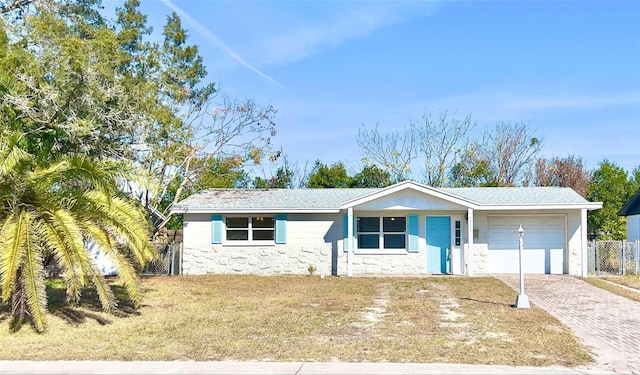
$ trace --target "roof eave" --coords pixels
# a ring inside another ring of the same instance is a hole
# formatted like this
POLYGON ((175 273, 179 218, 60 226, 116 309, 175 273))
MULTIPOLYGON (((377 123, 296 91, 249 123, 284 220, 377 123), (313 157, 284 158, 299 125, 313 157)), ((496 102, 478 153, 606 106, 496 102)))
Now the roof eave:
POLYGON ((498 205, 480 205, 478 210, 552 210, 567 209, 565 210, 574 209, 583 209, 592 210, 601 209, 603 205, 602 202, 587 202, 589 203, 549 204, 529 204, 511 205, 513 204, 506 205, 502 204, 498 205))
POLYGON ((339 213, 341 209, 335 208, 274 208, 205 208, 183 207, 176 207, 171 210, 172 214, 200 213, 205 214, 223 213, 230 214, 251 214, 280 213, 339 213))
POLYGON ((634 215, 640 213, 640 190, 618 211, 617 215, 620 216, 627 216, 634 215))

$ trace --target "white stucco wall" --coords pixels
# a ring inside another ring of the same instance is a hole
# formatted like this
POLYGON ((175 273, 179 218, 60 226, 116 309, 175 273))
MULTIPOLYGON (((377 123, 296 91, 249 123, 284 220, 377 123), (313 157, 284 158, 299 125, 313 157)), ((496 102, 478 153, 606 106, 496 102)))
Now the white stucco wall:
POLYGON ((627 221, 627 237, 628 241, 633 241, 640 240, 640 215, 632 215, 626 217, 627 221))
POLYGON ((317 274, 331 274, 332 260, 332 251, 336 251, 337 242, 342 236, 342 216, 326 214, 314 215, 287 215, 287 243, 269 246, 257 246, 218 244, 211 244, 211 214, 184 214, 183 273, 189 275, 212 273, 221 274, 250 274, 263 275, 286 274, 308 274, 308 266, 314 266, 317 274))
MULTIPOLYGON (((287 214, 287 244, 265 246, 241 246, 211 243, 211 214, 184 214, 183 274, 254 274, 263 275, 286 274, 308 274, 308 266, 313 265, 316 269, 316 274, 347 276, 347 255, 343 246, 343 214, 287 214)), ((438 211, 421 212, 413 211, 356 211, 356 216, 404 216, 416 213, 419 217, 419 252, 415 253, 401 251, 394 254, 386 253, 366 254, 361 250, 355 250, 353 266, 354 275, 417 275, 426 273, 426 216, 451 216, 452 234, 455 220, 462 221, 462 244, 465 236, 464 216, 462 212, 438 211)), ((463 260, 461 252, 454 250, 452 257, 452 270, 458 273, 463 273, 463 260)))
MULTIPOLYGON (((347 276, 347 255, 343 250, 343 214, 287 214, 287 244, 266 246, 242 246, 211 243, 211 214, 188 214, 184 215, 183 274, 249 274, 266 275, 289 274, 307 275, 310 264, 316 268, 316 274, 347 276)), ((467 273, 468 259, 466 211, 375 210, 371 211, 355 211, 355 216, 404 216, 415 213, 419 218, 419 249, 417 253, 401 252, 381 254, 366 254, 356 249, 353 260, 353 275, 415 275, 426 274, 426 216, 451 216, 452 232, 455 220, 461 220, 462 244, 459 250, 454 249, 451 260, 453 273, 467 273)), ((474 228, 478 234, 473 247, 474 274, 485 274, 489 273, 488 226, 488 215, 514 215, 513 211, 476 212, 474 216, 474 228)), ((567 243, 565 250, 564 272, 574 275, 580 275, 581 265, 580 210, 566 211, 567 243)), ((530 211, 531 215, 558 214, 552 211, 530 211)))

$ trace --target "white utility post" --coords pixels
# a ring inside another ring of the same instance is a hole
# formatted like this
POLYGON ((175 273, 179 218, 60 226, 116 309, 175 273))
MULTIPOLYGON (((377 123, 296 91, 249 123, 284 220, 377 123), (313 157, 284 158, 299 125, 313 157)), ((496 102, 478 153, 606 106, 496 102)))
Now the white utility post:
POLYGON ((516 297, 515 308, 530 308, 529 297, 525 294, 524 285, 523 260, 523 242, 524 230, 520 224, 517 232, 519 237, 519 261, 520 283, 520 294, 516 297))

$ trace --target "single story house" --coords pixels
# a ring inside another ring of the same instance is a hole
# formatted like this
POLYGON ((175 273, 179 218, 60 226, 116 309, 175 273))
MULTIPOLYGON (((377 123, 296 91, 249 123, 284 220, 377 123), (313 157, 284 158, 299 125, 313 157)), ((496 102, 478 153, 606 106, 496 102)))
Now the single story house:
POLYGON ((627 220, 627 241, 633 241, 640 240, 640 191, 639 191, 619 210, 618 215, 621 216, 625 216, 627 220))
POLYGON ((602 204, 587 201, 570 188, 546 187, 462 188, 436 188, 410 181, 406 181, 384 188, 372 189, 209 189, 193 195, 175 205, 171 212, 182 214, 184 219, 183 274, 308 274, 308 267, 313 266, 318 274, 351 276, 358 275, 482 274, 519 272, 519 239, 517 231, 521 224, 524 229, 523 269, 525 273, 587 275, 587 211, 601 208, 602 204))

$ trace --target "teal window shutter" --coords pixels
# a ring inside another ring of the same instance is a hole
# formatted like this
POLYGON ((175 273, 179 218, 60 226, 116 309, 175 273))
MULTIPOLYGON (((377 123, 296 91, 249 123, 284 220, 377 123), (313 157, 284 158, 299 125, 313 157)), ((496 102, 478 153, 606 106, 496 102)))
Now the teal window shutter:
POLYGON ((212 244, 221 244, 222 242, 223 226, 223 216, 221 215, 212 215, 212 244))
POLYGON ((418 215, 408 215, 407 219, 408 219, 407 223, 408 237, 408 247, 407 251, 415 253, 419 251, 419 232, 418 215))
POLYGON ((276 215, 275 218, 275 243, 278 244, 285 244, 286 242, 286 227, 287 215, 276 215))
POLYGON ((344 215, 343 220, 343 248, 344 252, 348 252, 349 250, 349 242, 348 223, 348 215, 344 215))

